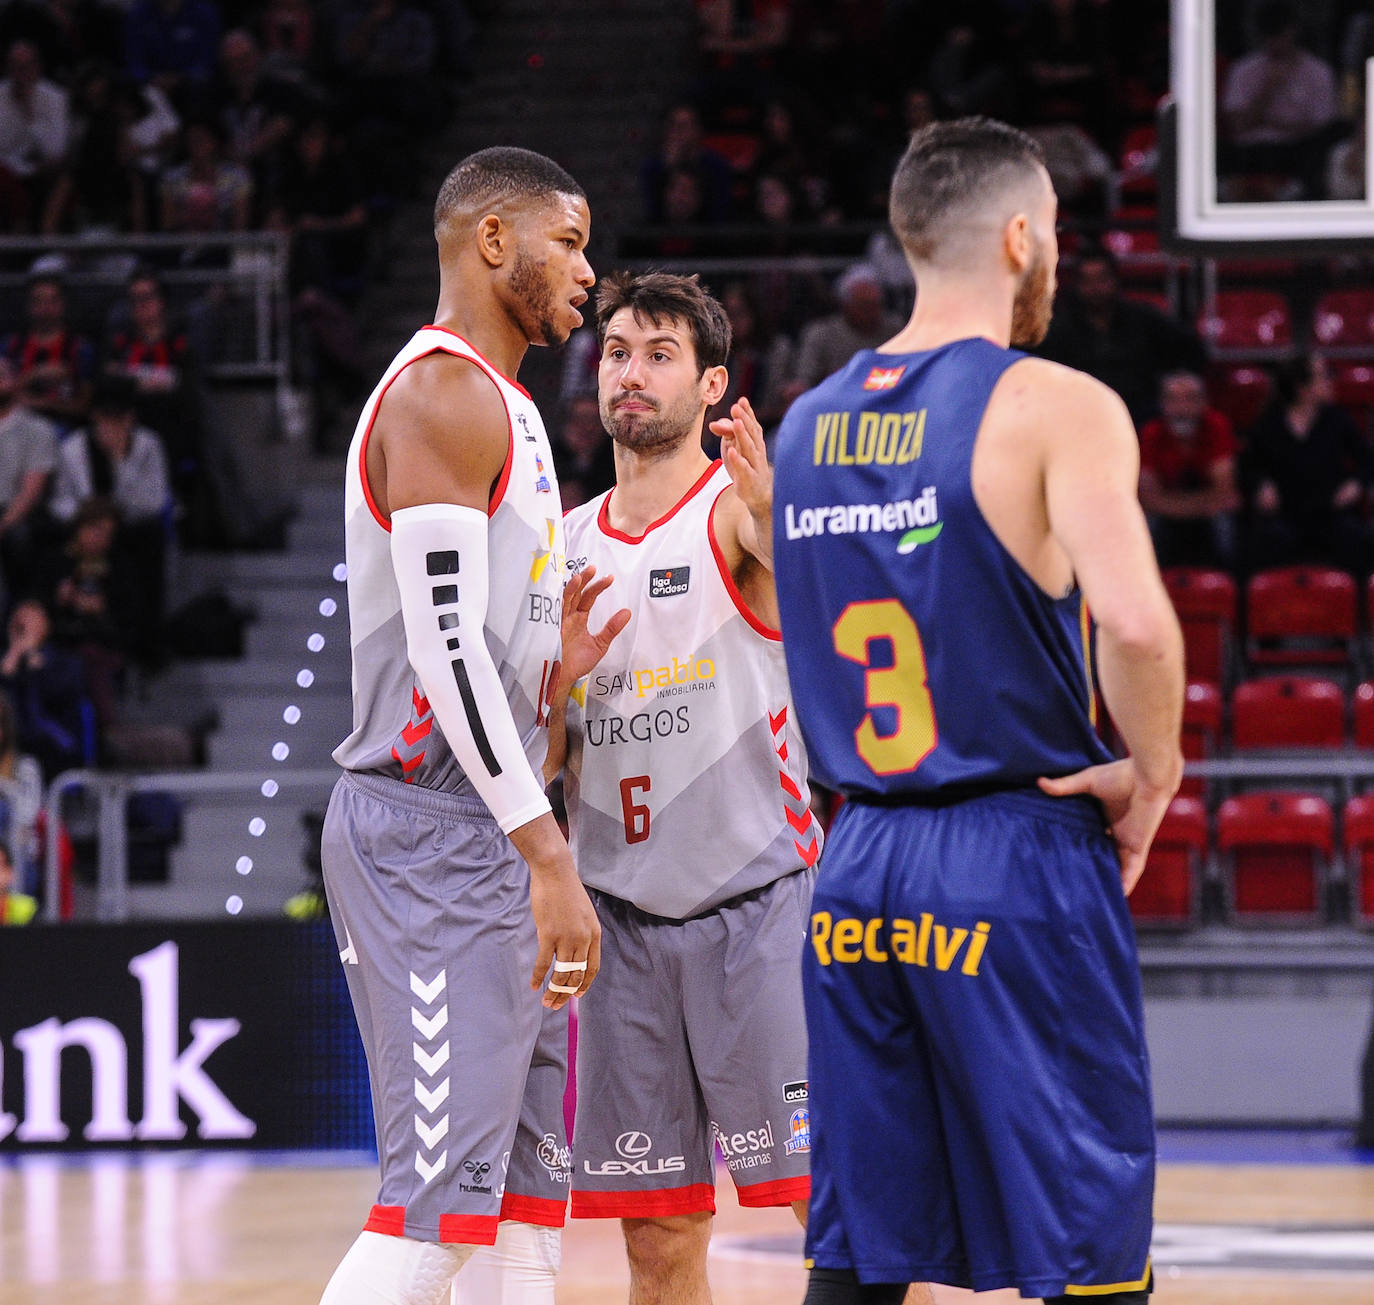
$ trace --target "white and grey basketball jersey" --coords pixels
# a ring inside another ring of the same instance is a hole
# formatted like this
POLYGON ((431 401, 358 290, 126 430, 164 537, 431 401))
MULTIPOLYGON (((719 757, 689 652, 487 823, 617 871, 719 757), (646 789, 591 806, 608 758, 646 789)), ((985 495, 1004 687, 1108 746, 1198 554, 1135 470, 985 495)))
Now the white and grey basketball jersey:
POLYGON ((615 580, 596 605, 600 616, 628 606, 633 618, 598 667, 576 686, 568 711, 569 754, 565 790, 575 862, 585 883, 656 915, 684 919, 816 862, 823 836, 810 811, 805 750, 794 721, 780 636, 749 612, 715 542, 710 523, 716 501, 731 479, 717 461, 676 507, 636 539, 617 531, 608 523, 611 491, 571 511, 566 519, 570 571, 592 564, 615 580))
POLYGON ((560 499, 547 436, 535 404, 523 388, 502 375, 460 336, 433 325, 419 330, 393 360, 364 407, 349 451, 345 487, 347 585, 352 647, 353 731, 332 754, 341 767, 376 773, 431 789, 477 796, 443 736, 408 659, 400 596, 391 560, 390 527, 373 502, 366 474, 367 445, 378 407, 388 387, 408 364, 439 350, 471 360, 489 376, 504 400, 510 421, 510 444, 505 466, 491 498, 488 533, 489 593, 484 635, 533 771, 541 772, 547 750, 547 705, 561 648, 560 623, 565 551, 560 499))

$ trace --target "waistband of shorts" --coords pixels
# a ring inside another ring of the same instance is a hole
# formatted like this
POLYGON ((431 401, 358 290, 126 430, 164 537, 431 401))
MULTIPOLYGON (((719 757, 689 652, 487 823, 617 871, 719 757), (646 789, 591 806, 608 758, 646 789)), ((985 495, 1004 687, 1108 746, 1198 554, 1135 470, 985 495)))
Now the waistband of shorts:
POLYGON ((471 822, 495 825, 496 821, 485 804, 478 799, 462 795, 415 786, 372 772, 345 770, 340 781, 400 809, 451 821, 471 822))
POLYGON ((925 793, 882 795, 858 794, 848 797, 847 802, 863 807, 882 809, 902 808, 923 809, 942 809, 971 802, 986 801, 998 807, 1019 810, 1028 815, 1090 830, 1103 830, 1106 822, 1100 803, 1095 798, 1084 796, 1057 797, 1044 793, 1038 787, 1016 784, 953 785, 925 793))
POLYGON ((680 925, 710 917, 760 898, 778 885, 786 882, 796 875, 807 873, 807 866, 798 869, 760 886, 717 903, 710 907, 684 917, 666 917, 649 912, 629 901, 595 888, 588 888, 589 894, 595 902, 605 902, 611 909, 620 910, 644 923, 652 925, 680 925))

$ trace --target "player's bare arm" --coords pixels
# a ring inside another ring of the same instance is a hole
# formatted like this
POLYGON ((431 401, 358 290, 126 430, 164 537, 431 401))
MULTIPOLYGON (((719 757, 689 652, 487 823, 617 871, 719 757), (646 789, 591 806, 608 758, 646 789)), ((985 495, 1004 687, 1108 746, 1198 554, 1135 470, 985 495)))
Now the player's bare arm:
MULTIPOLYGON (((398 377, 381 403, 369 446, 368 473, 377 507, 392 520, 393 557, 404 600, 409 583, 400 566, 422 567, 424 562, 400 557, 401 535, 413 529, 446 532, 455 540, 466 531, 470 547, 481 552, 482 566, 472 569, 485 577, 485 517, 492 487, 500 474, 509 448, 509 421, 503 401, 491 381, 472 364, 444 353, 417 361, 398 377), (437 505, 438 515, 422 511, 437 505)), ((502 826, 531 870, 531 906, 540 943, 530 987, 541 988, 553 965, 558 964, 542 1002, 554 1009, 588 988, 599 967, 599 922, 573 865, 570 851, 545 800, 530 818, 502 826)), ((447 654, 431 657, 423 651, 432 635, 427 609, 417 618, 406 615, 408 649, 441 725, 456 754, 472 735, 470 721, 450 690, 447 654)), ((506 698, 494 689, 476 698, 486 731, 494 741, 516 737, 506 698)), ((504 782, 513 787, 522 781, 523 749, 506 747, 517 758, 506 770, 504 782)), ((502 815, 479 782, 480 766, 465 766, 499 821, 502 815)), ((485 609, 485 593, 467 623, 480 629, 485 609)), ((531 775, 529 787, 542 799, 542 785, 531 775)))
POLYGON ((614 576, 597 577, 595 565, 589 565, 571 577, 564 588, 561 626, 562 654, 549 711, 549 746, 544 768, 545 785, 549 784, 564 766, 567 753, 566 717, 568 700, 574 685, 598 665, 616 638, 629 622, 632 612, 627 608, 618 609, 597 632, 590 627, 590 615, 596 600, 612 583, 614 576))
POLYGON ((1153 835, 1182 777, 1182 759, 1179 745, 1184 677, 1181 633, 1158 570, 1144 517, 1137 500, 1138 445, 1131 420, 1120 398, 1097 381, 1069 369, 1035 361, 1020 364, 1030 385, 1021 403, 1032 445, 1041 449, 1045 508, 1050 535, 1063 553, 1097 623, 1099 677, 1104 698, 1129 752, 1125 759, 1041 783, 1052 794, 1090 793, 1102 802, 1121 856, 1123 886, 1128 893, 1140 876, 1153 835))

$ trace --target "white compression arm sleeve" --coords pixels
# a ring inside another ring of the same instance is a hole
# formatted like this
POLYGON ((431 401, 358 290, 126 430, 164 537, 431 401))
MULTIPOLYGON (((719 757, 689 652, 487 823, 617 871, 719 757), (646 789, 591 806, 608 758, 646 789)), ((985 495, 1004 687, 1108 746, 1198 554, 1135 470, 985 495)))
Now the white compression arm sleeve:
POLYGON ((400 593, 408 657, 455 757, 505 834, 552 809, 527 758, 483 634, 488 600, 488 518, 482 511, 451 504, 428 504, 397 510, 391 517, 391 558, 400 593))

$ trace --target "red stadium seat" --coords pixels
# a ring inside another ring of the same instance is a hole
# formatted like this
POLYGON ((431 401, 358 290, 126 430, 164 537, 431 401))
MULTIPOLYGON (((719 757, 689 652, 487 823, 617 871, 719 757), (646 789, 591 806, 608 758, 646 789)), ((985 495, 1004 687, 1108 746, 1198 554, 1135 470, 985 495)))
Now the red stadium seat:
POLYGON ((1196 797, 1178 796, 1170 804, 1152 843, 1145 870, 1128 899, 1131 914, 1139 925, 1185 927, 1197 923, 1199 916, 1200 889, 1207 848, 1207 818, 1204 803, 1196 797))
POLYGON ((1250 577, 1246 592, 1247 658, 1253 666, 1350 666, 1354 656, 1357 627, 1356 585, 1352 576, 1339 569, 1315 566, 1292 566, 1261 571, 1250 577))
POLYGON ((1286 298, 1278 292, 1258 289, 1218 291, 1209 309, 1205 309, 1198 319, 1198 330, 1217 355, 1275 356, 1292 343, 1292 315, 1286 298))
POLYGON ((1182 626, 1185 643, 1185 660, 1189 679, 1224 685, 1228 677, 1232 641, 1235 633, 1237 596, 1235 582, 1228 573, 1210 568, 1175 567, 1164 570, 1164 582, 1182 626))
POLYGON ((1269 372, 1259 367, 1237 365, 1217 369, 1209 379, 1209 390, 1214 406, 1230 418, 1236 431, 1243 434, 1256 421, 1270 401, 1273 391, 1273 383, 1269 372))
POLYGON ((1367 289, 1330 290, 1319 298, 1314 308, 1312 326, 1313 343, 1324 352, 1335 350, 1353 350, 1365 355, 1374 354, 1374 291, 1367 289))
POLYGON ((1345 744, 1345 695, 1340 685, 1331 680, 1309 677, 1285 676, 1276 678, 1250 680, 1235 687, 1232 697, 1232 743, 1236 750, 1279 748, 1339 748, 1345 744))
POLYGON ((1158 191, 1157 174, 1159 159, 1157 127, 1151 123, 1133 128, 1127 132, 1122 142, 1118 162, 1120 178, 1120 194, 1123 199, 1137 200, 1142 199, 1153 200, 1158 191))
POLYGON ((1343 810, 1344 843, 1346 851, 1348 877, 1353 891, 1353 911, 1356 922, 1367 925, 1374 924, 1374 795, 1361 795, 1348 800, 1343 810))
POLYGON ((1336 401, 1348 409, 1367 433, 1374 415, 1374 364, 1345 362, 1335 362, 1330 365, 1336 401))
POLYGON ((1333 816, 1330 804, 1323 798, 1309 794, 1271 791, 1236 795, 1223 802, 1217 812, 1216 843, 1227 879, 1229 904, 1234 921, 1314 924, 1319 919, 1321 897, 1333 844, 1333 816))
MULTIPOLYGON (((1181 747, 1185 760, 1204 760, 1212 755, 1221 736, 1223 715, 1222 695, 1215 684, 1202 681, 1192 681, 1187 684, 1182 719, 1181 747)), ((1205 789, 1205 781, 1200 777, 1185 777, 1179 789, 1180 795, 1201 797, 1205 789)))
POLYGON ((1353 739, 1356 746, 1363 748, 1374 748, 1374 681, 1364 681, 1357 686, 1353 696, 1353 739))

